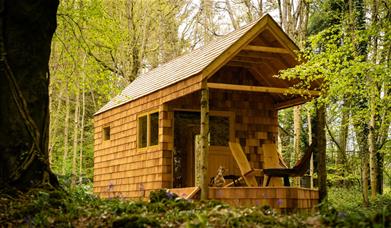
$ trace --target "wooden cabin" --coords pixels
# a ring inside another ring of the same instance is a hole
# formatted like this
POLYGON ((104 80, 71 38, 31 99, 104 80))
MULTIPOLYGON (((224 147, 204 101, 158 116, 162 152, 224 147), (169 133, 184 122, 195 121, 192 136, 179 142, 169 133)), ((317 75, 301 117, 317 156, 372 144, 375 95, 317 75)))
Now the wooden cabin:
MULTIPOLYGON (((187 54, 174 59, 138 77, 117 96, 101 108, 94 116, 94 192, 101 197, 146 198, 150 191, 162 188, 183 188, 195 186, 196 178, 195 168, 197 163, 195 141, 201 130, 201 90, 207 91, 209 97, 206 101, 209 109, 209 114, 203 117, 209 119, 208 160, 207 180, 215 175, 220 165, 226 168, 226 174, 240 176, 240 170, 231 153, 228 142, 240 143, 251 166, 255 168, 263 168, 265 155, 261 145, 268 143, 276 143, 278 127, 278 110, 304 103, 318 92, 310 90, 306 96, 302 96, 303 91, 288 89, 298 81, 286 81, 275 77, 279 71, 299 64, 295 52, 298 48, 270 16, 267 15, 258 20, 187 54)), ((267 195, 275 197, 282 192, 285 198, 304 199, 303 207, 311 207, 317 200, 317 191, 308 189, 284 187, 278 188, 274 187, 265 187, 267 195)), ((237 193, 237 188, 228 188, 230 199, 224 201, 236 204, 263 202, 269 197, 248 188, 249 193, 237 193), (254 194, 254 200, 248 200, 250 194, 254 194)), ((219 188, 210 188, 209 198, 224 199, 225 195, 219 188)), ((297 202, 288 203, 284 201, 285 207, 299 207, 297 202)))

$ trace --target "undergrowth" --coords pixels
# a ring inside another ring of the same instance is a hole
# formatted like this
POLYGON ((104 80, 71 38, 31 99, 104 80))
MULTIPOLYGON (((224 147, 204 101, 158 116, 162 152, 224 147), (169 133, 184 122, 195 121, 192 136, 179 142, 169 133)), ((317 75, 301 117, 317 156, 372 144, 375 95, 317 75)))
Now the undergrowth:
POLYGON ((372 202, 368 209, 362 206, 359 192, 354 189, 332 189, 330 193, 329 202, 323 205, 321 210, 313 214, 294 214, 282 215, 266 207, 234 208, 216 201, 193 202, 179 198, 175 195, 168 193, 164 190, 160 190, 153 193, 150 202, 138 201, 129 201, 118 199, 101 199, 93 195, 89 185, 70 190, 48 190, 34 189, 27 193, 11 197, 4 194, 0 195, 0 226, 64 227, 313 227, 390 227, 391 215, 391 199, 390 195, 381 196, 377 201, 372 202))
POLYGON ((325 224, 334 227, 391 227, 391 195, 389 192, 378 196, 376 200, 370 202, 368 206, 364 206, 361 193, 358 188, 353 187, 351 188, 334 188, 329 191, 328 202, 323 204, 320 211, 324 225, 325 224))

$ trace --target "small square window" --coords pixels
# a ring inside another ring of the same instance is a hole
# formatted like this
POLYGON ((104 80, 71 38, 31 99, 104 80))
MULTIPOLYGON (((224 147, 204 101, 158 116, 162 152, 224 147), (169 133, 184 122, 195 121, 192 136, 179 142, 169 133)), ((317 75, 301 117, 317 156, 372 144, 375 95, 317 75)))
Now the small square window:
POLYGON ((104 127, 103 130, 103 140, 105 141, 110 140, 110 127, 104 127))

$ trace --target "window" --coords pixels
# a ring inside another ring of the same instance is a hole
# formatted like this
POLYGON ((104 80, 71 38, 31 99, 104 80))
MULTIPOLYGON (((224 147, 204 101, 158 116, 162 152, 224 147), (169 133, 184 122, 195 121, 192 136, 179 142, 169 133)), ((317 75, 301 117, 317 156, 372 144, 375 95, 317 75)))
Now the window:
POLYGON ((210 144, 214 146, 228 146, 229 136, 229 119, 228 117, 218 116, 210 116, 210 144))
POLYGON ((147 145, 147 116, 143 116, 139 118, 139 148, 146 147, 147 145))
POLYGON ((157 112, 150 115, 150 145, 157 145, 158 143, 158 114, 157 112))
POLYGON ((155 113, 150 113, 146 115, 138 117, 138 146, 139 148, 143 148, 149 146, 158 145, 158 135, 159 125, 158 127, 159 117, 158 112, 153 112, 155 113))
POLYGON ((110 140, 110 127, 104 127, 103 130, 103 140, 105 141, 110 140))
MULTIPOLYGON (((215 114, 212 112, 209 118, 209 129, 210 133, 209 138, 211 146, 221 146, 228 147, 228 143, 230 139, 230 119, 232 115, 227 112, 222 114, 215 114)), ((181 143, 179 138, 183 138, 182 132, 186 131, 186 128, 189 127, 197 128, 198 127, 197 131, 200 132, 200 113, 191 111, 175 111, 174 116, 175 121, 174 122, 174 138, 175 140, 174 144, 181 143)))

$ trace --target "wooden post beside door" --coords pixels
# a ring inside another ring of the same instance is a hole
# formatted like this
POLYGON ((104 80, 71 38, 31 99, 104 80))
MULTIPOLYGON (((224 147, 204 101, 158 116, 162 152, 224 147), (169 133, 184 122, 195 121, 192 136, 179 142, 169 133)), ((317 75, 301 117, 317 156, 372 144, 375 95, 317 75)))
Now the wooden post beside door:
POLYGON ((207 85, 207 80, 203 80, 201 86, 202 86, 201 91, 201 119, 200 124, 201 122, 200 131, 201 136, 200 145, 200 152, 201 174, 200 183, 201 193, 201 200, 205 200, 208 199, 208 165, 209 143, 209 136, 208 138, 209 132, 209 91, 207 85))

